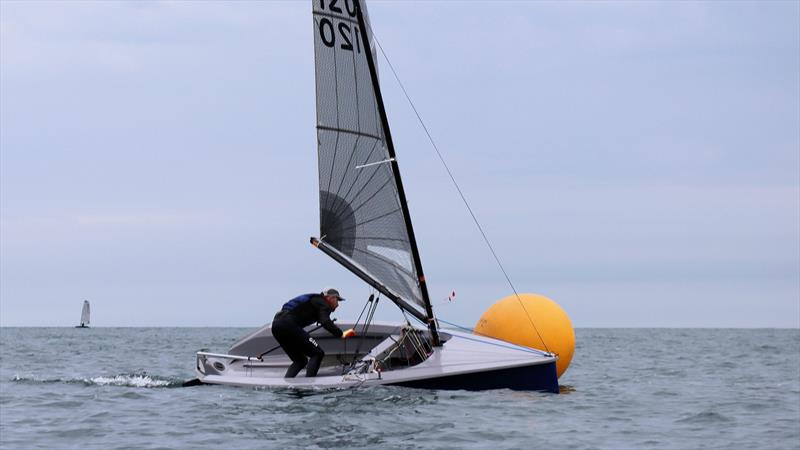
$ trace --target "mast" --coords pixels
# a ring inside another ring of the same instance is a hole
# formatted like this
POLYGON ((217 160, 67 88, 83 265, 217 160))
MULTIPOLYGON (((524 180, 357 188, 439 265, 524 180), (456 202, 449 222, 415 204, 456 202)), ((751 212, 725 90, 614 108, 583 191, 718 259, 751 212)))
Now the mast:
POLYGON ((418 280, 427 316, 426 321, 431 333, 433 347, 441 346, 441 344, 431 303, 412 224, 405 194, 396 157, 390 130, 381 92, 375 64, 367 35, 368 33, 359 0, 354 0, 359 26, 364 32, 360 33, 363 46, 365 52, 380 117, 383 127, 385 140, 396 185, 411 248, 414 265, 418 276, 418 280))

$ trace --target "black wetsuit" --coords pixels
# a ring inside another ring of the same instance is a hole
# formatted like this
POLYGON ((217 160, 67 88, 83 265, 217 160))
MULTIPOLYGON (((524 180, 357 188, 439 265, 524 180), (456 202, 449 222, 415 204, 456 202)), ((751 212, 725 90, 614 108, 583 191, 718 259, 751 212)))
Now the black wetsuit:
POLYGON ((306 376, 311 377, 316 376, 325 353, 303 328, 313 323, 318 322, 334 336, 341 337, 343 333, 333 322, 330 318, 331 308, 323 296, 319 294, 306 294, 297 297, 284 304, 281 311, 276 314, 271 326, 272 334, 293 362, 285 374, 286 379, 295 377, 303 367, 306 367, 306 376))

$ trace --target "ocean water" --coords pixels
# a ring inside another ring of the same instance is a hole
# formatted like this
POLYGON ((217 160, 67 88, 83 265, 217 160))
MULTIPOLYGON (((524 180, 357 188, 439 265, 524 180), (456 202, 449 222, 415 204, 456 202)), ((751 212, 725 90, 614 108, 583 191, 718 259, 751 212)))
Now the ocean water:
POLYGON ((218 386, 180 387, 184 380, 193 378, 194 352, 202 348, 222 352, 250 329, 218 328, 1 328, 0 333, 0 449, 116 449, 409 448, 588 448, 609 449, 650 448, 663 449, 726 448, 800 449, 800 330, 686 329, 578 329, 576 353, 568 371, 561 377, 562 394, 500 390, 480 392, 419 390, 395 387, 311 391, 259 390, 218 386))

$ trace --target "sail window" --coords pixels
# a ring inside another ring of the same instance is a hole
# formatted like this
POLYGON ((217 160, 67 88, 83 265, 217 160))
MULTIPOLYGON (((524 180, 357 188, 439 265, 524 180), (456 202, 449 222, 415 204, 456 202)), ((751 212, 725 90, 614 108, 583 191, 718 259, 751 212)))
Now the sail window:
POLYGON ((380 246, 372 245, 368 245, 367 250, 378 255, 382 256, 403 268, 408 272, 413 272, 413 264, 411 254, 407 251, 399 249, 380 246))

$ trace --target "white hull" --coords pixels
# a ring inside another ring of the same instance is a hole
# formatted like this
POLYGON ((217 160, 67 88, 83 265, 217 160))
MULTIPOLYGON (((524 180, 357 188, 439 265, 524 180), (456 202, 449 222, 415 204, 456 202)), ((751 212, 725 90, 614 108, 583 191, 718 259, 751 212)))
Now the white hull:
MULTIPOLYGON (((396 354, 394 347, 404 333, 402 324, 377 324, 371 326, 367 334, 369 345, 362 345, 360 353, 370 352, 357 358, 355 352, 359 338, 347 340, 335 339, 322 329, 311 334, 326 352, 326 357, 317 377, 283 378, 291 361, 279 348, 258 360, 258 354, 276 346, 268 325, 235 344, 228 355, 199 352, 197 356, 197 377, 202 383, 252 387, 277 388, 347 388, 363 386, 392 385, 446 389, 466 389, 475 390, 500 388, 558 391, 555 369, 556 356, 494 339, 454 330, 444 330, 445 343, 440 347, 432 349, 421 362, 411 361, 408 366, 402 364, 386 367, 381 361, 387 353, 396 354), (358 358, 355 367, 349 367, 352 360, 358 358)), ((339 324, 346 329, 354 324, 339 324)), ((416 333, 425 334, 425 330, 415 329, 416 333)))

